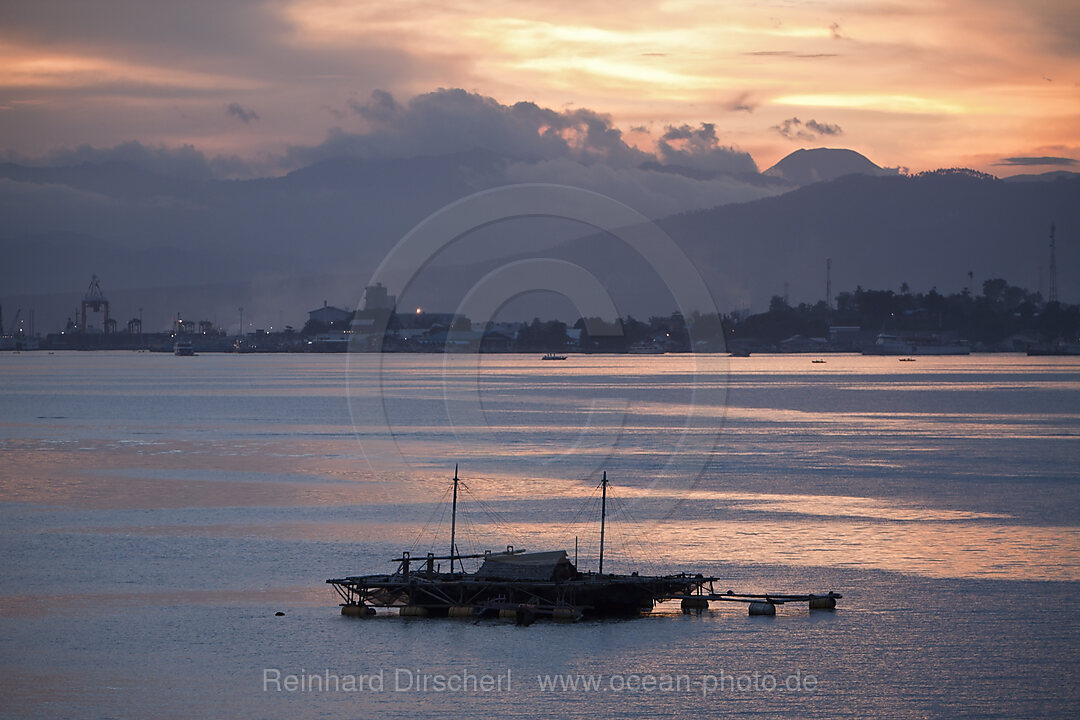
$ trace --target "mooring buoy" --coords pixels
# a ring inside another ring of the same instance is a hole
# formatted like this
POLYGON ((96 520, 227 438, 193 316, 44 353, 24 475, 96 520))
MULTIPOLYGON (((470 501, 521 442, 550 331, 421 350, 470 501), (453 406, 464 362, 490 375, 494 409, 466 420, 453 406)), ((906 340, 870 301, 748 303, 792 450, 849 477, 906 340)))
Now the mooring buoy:
POLYGON ((466 619, 473 619, 476 615, 476 608, 472 606, 453 606, 448 609, 448 617, 466 619))
POLYGON ((697 612, 701 612, 709 609, 709 603, 706 598, 696 597, 684 598, 681 601, 681 608, 684 613, 697 612))
POLYGON ((349 617, 356 617, 361 618, 373 616, 377 613, 374 608, 361 604, 357 605, 342 605, 341 615, 349 617))
POLYGON ((574 622, 581 618, 581 612, 575 608, 571 607, 555 607, 552 612, 552 616, 554 620, 566 622, 574 622))
POLYGON ((775 603, 763 601, 755 601, 749 603, 749 607, 748 614, 754 616, 776 616, 776 608, 775 603))

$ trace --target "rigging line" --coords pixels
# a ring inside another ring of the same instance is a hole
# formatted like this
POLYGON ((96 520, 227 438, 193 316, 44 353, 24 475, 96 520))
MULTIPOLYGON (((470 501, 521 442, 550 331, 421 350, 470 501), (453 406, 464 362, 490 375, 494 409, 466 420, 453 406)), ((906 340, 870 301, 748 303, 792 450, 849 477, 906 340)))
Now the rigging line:
MULTIPOLYGON (((463 479, 455 475, 459 496, 456 519, 457 527, 457 534, 450 554, 459 556, 456 564, 464 572, 464 565, 460 556, 473 553, 475 546, 475 532, 473 526, 471 509, 465 501, 461 491, 469 492, 469 486, 463 479)), ((454 566, 454 561, 451 561, 451 570, 454 566)))
POLYGON ((440 538, 443 534, 447 519, 447 515, 452 512, 451 505, 449 501, 450 489, 444 492, 439 504, 440 511, 435 525, 428 528, 429 537, 428 546, 434 550, 437 546, 440 538))
POLYGON ((459 507, 458 514, 456 544, 455 554, 471 554, 471 549, 474 543, 474 531, 470 513, 464 511, 459 507))
POLYGON ((447 515, 449 502, 447 502, 451 489, 449 486, 444 491, 437 504, 433 516, 436 512, 438 516, 433 525, 431 520, 420 532, 413 545, 410 549, 410 553, 413 553, 420 544, 424 537, 430 536, 429 547, 434 549, 441 533, 447 515))
POLYGON ((466 491, 469 497, 476 506, 491 519, 492 524, 501 529, 506 530, 512 529, 510 523, 503 519, 500 513, 489 504, 474 493, 466 486, 466 491))
POLYGON ((480 507, 504 524, 510 524, 504 520, 502 513, 496 510, 492 504, 483 498, 470 491, 471 498, 472 496, 480 507))
MULTIPOLYGON (((497 510, 488 502, 480 500, 481 507, 490 514, 496 525, 505 533, 518 544, 534 534, 525 532, 519 524, 510 522, 507 518, 505 514, 497 510)), ((557 531, 558 527, 550 523, 545 529, 545 534, 550 534, 553 530, 557 531)))
POLYGON ((596 497, 592 494, 578 504, 577 509, 573 516, 566 522, 561 525, 557 530, 558 536, 565 536, 580 535, 580 525, 587 512, 591 516, 591 508, 596 497))
POLYGON ((476 494, 467 483, 459 481, 459 488, 463 488, 469 499, 467 515, 470 530, 478 541, 481 536, 480 527, 484 525, 476 519, 475 514, 471 512, 471 507, 476 507, 490 520, 490 524, 496 532, 508 536, 503 540, 509 540, 513 544, 518 544, 514 542, 521 536, 520 530, 505 520, 499 512, 494 509, 491 505, 476 494))
MULTIPOLYGON (((582 531, 581 525, 585 524, 589 528, 589 532, 585 537, 586 561, 595 561, 598 557, 599 538, 598 536, 600 515, 602 500, 598 492, 588 499, 588 521, 583 517, 578 523, 578 534, 580 535, 582 531), (597 533, 592 532, 593 527, 597 529, 597 533)), ((583 516, 584 512, 579 514, 583 516)))
MULTIPOLYGON (((480 533, 472 511, 473 502, 460 502, 458 515, 461 521, 462 536, 466 540, 458 547, 465 546, 466 552, 454 551, 458 554, 470 554, 479 553, 481 545, 480 533)), ((478 499, 467 483, 459 479, 459 490, 463 489, 466 495, 474 501, 478 499)))
MULTIPOLYGON (((464 519, 466 536, 473 544, 465 554, 482 554, 486 549, 484 539, 485 535, 481 531, 482 525, 475 520, 473 514, 469 513, 464 519)), ((471 560, 478 570, 482 560, 478 557, 471 560)))
MULTIPOLYGON (((482 531, 483 525, 471 517, 469 520, 469 530, 471 533, 471 538, 474 544, 471 551, 472 554, 483 554, 484 551, 489 549, 487 540, 488 536, 482 531)), ((475 564, 478 570, 481 559, 476 558, 471 561, 475 564)))
POLYGON ((599 487, 592 487, 590 493, 579 505, 577 511, 572 519, 571 518, 570 524, 576 524, 586 509, 586 508, 590 506, 593 500, 599 497, 599 487))
POLYGON ((511 527, 511 523, 499 512, 490 504, 477 496, 476 501, 481 510, 492 520, 493 524, 503 527, 511 527))
POLYGON ((608 496, 608 503, 609 509, 608 516, 609 520, 608 524, 610 537, 615 541, 611 544, 613 555, 620 558, 624 561, 634 559, 627 537, 625 522, 620 516, 621 498, 613 494, 609 485, 608 496))
POLYGON ((655 542, 646 537, 642 530, 642 523, 630 512, 629 506, 623 498, 618 497, 616 501, 617 507, 616 512, 629 520, 629 524, 621 523, 631 536, 628 548, 630 557, 653 573, 658 572, 659 567, 655 561, 655 542), (643 553, 642 556, 636 556, 633 550, 634 546, 643 553))
POLYGON ((626 534, 632 536, 635 544, 641 545, 646 547, 651 544, 649 540, 645 538, 641 530, 641 522, 630 512, 628 503, 620 496, 615 496, 615 512, 620 524, 624 527, 626 534))
POLYGON ((577 511, 571 519, 560 528, 559 533, 564 533, 569 534, 573 531, 573 527, 579 524, 583 516, 588 510, 591 517, 592 513, 592 508, 599 503, 599 495, 600 497, 599 487, 592 487, 592 491, 578 507, 577 511))
POLYGON ((625 512, 625 502, 618 496, 611 504, 613 508, 612 516, 614 521, 611 525, 613 537, 617 538, 620 546, 615 549, 619 555, 633 564, 638 565, 643 564, 638 552, 640 548, 640 535, 629 520, 629 516, 625 512))
POLYGON ((498 536, 496 547, 499 547, 511 544, 516 546, 520 544, 519 540, 522 536, 519 532, 512 528, 508 527, 500 527, 489 524, 485 526, 488 530, 488 536, 498 536))
MULTIPOLYGON (((491 521, 486 525, 491 527, 494 532, 488 534, 501 534, 505 537, 501 542, 509 542, 514 545, 520 534, 518 530, 505 521, 486 503, 469 490, 467 494, 470 499, 470 504, 480 509, 481 513, 491 521)), ((472 518, 473 514, 469 513, 469 521, 478 539, 481 537, 480 526, 485 525, 472 518)))
POLYGON ((430 515, 427 520, 420 528, 412 544, 409 548, 410 553, 414 552, 419 545, 426 533, 430 531, 432 524, 435 520, 437 515, 441 516, 445 514, 445 501, 451 489, 447 486, 440 498, 435 504, 430 515))

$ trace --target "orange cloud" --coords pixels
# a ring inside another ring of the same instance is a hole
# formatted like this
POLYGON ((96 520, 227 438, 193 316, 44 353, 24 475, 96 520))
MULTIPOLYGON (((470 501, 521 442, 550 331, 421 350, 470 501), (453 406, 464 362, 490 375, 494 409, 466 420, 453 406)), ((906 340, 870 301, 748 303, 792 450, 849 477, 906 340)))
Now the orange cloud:
POLYGON ((350 97, 381 88, 412 95, 439 87, 465 87, 509 103, 527 99, 549 107, 586 107, 610 114, 620 127, 714 123, 719 142, 753 150, 764 167, 790 150, 791 143, 769 130, 793 116, 826 118, 845 127, 845 140, 880 163, 925 168, 955 164, 957 157, 1025 156, 1023 148, 1073 144, 1080 86, 1080 5, 1052 0, 920 0, 914 2, 826 0, 818 4, 764 5, 749 0, 725 4, 722 12, 706 0, 647 0, 637 3, 556 1, 540 4, 515 0, 463 0, 453 3, 405 0, 391 4, 350 0, 284 0, 279 3, 222 3, 220 14, 184 16, 193 29, 186 37, 173 30, 177 9, 145 7, 126 24, 108 20, 124 6, 105 0, 92 14, 65 19, 23 4, 0 33, 0 131, 10 144, 47 144, 44 127, 59 133, 54 144, 142 139, 137 116, 112 124, 102 107, 91 125, 70 120, 90 105, 117 96, 144 109, 145 131, 223 146, 235 141, 267 151, 322 136, 328 123, 361 123, 342 111, 350 97), (258 109, 263 120, 239 138, 220 108, 239 99, 258 109), (47 101, 52 116, 16 101, 47 101), (185 118, 166 112, 180 102, 185 118))

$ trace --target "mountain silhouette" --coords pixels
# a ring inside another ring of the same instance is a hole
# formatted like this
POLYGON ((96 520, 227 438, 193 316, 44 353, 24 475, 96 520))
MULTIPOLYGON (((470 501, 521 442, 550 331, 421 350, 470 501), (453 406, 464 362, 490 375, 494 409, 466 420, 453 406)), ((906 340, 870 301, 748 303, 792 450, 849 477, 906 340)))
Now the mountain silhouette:
MULTIPOLYGON (((172 176, 117 163, 52 169, 0 163, 0 250, 7 261, 0 265, 0 304, 37 309, 40 330, 51 330, 74 310, 92 273, 98 274, 119 318, 145 307, 147 328, 161 326, 177 314, 221 319, 243 304, 246 316, 271 315, 275 324, 304 322, 304 312, 327 301, 347 307, 359 303, 365 282, 393 245, 424 217, 467 194, 509 183, 507 159, 486 150, 426 158, 367 160, 335 157, 280 177, 241 181, 172 176)), ((856 152, 822 149, 795 152, 775 166, 801 179, 840 174, 778 195, 783 185, 766 176, 751 183, 732 180, 769 196, 747 202, 733 203, 667 216, 658 220, 706 279, 720 309, 762 309, 786 287, 793 303, 824 300, 826 257, 832 260, 834 292, 862 287, 951 291, 980 288, 983 280, 996 276, 1035 290, 1048 283, 1048 232, 1051 221, 1057 224, 1058 283, 1063 301, 1080 301, 1080 178, 1057 175, 1043 181, 1009 182, 957 170, 912 176, 890 175, 856 152)), ((674 310, 672 295, 641 260, 615 237, 576 223, 545 218, 524 218, 479 229, 433 259, 403 301, 452 311, 464 291, 488 271, 512 259, 539 255, 563 258, 587 268, 612 293, 621 312, 642 316, 674 310)), ((677 167, 649 172, 650 182, 692 182, 677 167)), ((545 317, 551 300, 533 298, 533 306, 516 308, 521 318, 545 317)), ((557 312, 573 313, 563 301, 557 312)))
POLYGON ((800 149, 786 156, 762 174, 783 179, 797 185, 805 185, 813 183, 833 180, 848 175, 855 174, 879 176, 897 173, 880 167, 859 153, 848 149, 815 148, 817 149, 800 149))

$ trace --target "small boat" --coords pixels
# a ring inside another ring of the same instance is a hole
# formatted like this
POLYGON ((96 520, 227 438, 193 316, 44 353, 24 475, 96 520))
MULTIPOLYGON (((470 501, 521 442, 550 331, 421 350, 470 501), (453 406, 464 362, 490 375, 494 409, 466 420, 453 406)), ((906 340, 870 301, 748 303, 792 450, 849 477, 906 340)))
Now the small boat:
POLYGON ((568 356, 566 355, 559 355, 553 352, 550 352, 541 357, 542 360, 566 360, 568 356))
POLYGON ((826 360, 822 359, 813 359, 815 360, 810 361, 815 364, 823 364, 827 362, 826 360))
POLYGON ((916 362, 915 358, 907 357, 902 357, 904 358, 899 358, 899 362, 916 362))
POLYGON ((192 342, 189 340, 177 340, 174 345, 173 351, 175 356, 194 356, 195 354, 194 348, 192 342))

